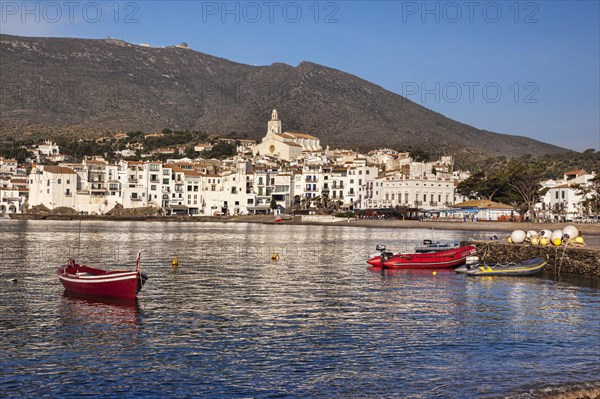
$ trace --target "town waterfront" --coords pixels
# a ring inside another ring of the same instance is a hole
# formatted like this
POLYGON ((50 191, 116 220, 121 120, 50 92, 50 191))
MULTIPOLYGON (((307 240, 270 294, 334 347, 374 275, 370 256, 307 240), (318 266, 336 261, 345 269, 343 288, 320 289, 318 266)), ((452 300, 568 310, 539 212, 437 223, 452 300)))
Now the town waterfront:
POLYGON ((418 229, 306 225, 82 221, 80 234, 78 221, 27 221, 5 220, 0 223, 1 256, 0 277, 1 356, 3 360, 0 393, 15 397, 188 397, 266 398, 273 397, 307 398, 398 397, 409 398, 452 397, 500 397, 525 394, 543 387, 597 382, 600 371, 600 282, 589 279, 557 279, 550 273, 524 278, 471 278, 448 271, 415 271, 375 273, 367 269, 366 260, 379 242, 395 250, 405 249, 435 234, 437 239, 487 238, 494 232, 418 229), (69 257, 98 266, 125 265, 132 269, 137 250, 142 250, 142 267, 150 278, 133 308, 66 297, 54 270, 69 257), (169 263, 178 256, 179 270, 174 274, 169 263))

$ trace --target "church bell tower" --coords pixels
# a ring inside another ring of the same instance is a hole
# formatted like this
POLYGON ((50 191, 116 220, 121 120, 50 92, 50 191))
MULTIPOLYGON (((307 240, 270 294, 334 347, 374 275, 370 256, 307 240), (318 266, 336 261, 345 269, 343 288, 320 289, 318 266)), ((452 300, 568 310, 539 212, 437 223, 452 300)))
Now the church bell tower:
POLYGON ((277 110, 273 109, 271 119, 268 123, 267 134, 267 136, 271 136, 282 133, 282 124, 280 120, 278 119, 278 115, 277 110))

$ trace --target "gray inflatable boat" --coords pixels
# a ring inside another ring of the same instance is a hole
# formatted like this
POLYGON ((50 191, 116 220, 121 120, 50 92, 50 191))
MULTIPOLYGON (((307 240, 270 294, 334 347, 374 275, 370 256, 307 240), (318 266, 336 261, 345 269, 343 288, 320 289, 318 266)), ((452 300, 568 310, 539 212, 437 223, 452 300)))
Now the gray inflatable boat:
POLYGON ((548 262, 541 258, 535 258, 519 263, 510 263, 502 264, 498 263, 494 264, 481 264, 472 265, 466 272, 467 275, 474 276, 524 276, 536 274, 542 270, 548 262))

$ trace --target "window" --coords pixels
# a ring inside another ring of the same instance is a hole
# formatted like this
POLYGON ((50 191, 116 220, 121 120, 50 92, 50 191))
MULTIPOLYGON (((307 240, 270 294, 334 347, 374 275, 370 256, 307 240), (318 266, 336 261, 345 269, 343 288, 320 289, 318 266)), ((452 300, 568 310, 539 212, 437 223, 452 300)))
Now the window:
POLYGON ((160 167, 160 165, 156 164, 150 164, 149 166, 149 170, 152 171, 159 171, 160 167))
POLYGON ((68 185, 70 184, 70 180, 68 178, 66 181, 67 186, 68 185))
POLYGON ((556 191, 555 196, 556 199, 560 198, 559 197, 559 193, 560 192, 556 191))
POLYGON ((151 185, 150 189, 153 191, 157 190, 156 189, 156 185, 151 185))
POLYGON ((169 183, 169 179, 168 178, 164 178, 163 180, 163 184, 166 185, 170 184, 169 183))
POLYGON ((565 191, 561 191, 561 198, 564 199, 565 199, 565 191))

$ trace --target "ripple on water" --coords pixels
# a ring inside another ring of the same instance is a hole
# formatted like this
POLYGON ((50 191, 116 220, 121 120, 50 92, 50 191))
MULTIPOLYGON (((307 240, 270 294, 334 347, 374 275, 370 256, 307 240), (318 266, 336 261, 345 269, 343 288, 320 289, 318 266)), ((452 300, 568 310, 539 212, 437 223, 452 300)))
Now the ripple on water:
MULTIPOLYGON (((591 282, 555 280, 551 277, 477 279, 442 271, 437 273, 409 271, 375 273, 367 269, 365 261, 377 242, 389 242, 401 248, 431 237, 431 231, 350 228, 344 227, 153 223, 83 223, 80 244, 76 222, 12 222, 0 225, 3 261, 0 267, 0 353, 2 360, 1 390, 17 397, 185 397, 189 396, 238 398, 375 397, 495 397, 562 383, 595 381, 600 373, 600 297, 597 285, 591 282), (97 302, 65 296, 53 270, 70 255, 97 265, 118 264, 133 268, 136 250, 142 249, 143 269, 151 276, 135 306, 97 302), (175 255, 179 258, 179 271, 172 274, 169 263, 175 255), (281 254, 277 263, 270 260, 274 252, 281 254), (477 384, 464 376, 477 376, 477 384)), ((435 232, 438 239, 465 238, 462 232, 435 232)))

